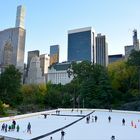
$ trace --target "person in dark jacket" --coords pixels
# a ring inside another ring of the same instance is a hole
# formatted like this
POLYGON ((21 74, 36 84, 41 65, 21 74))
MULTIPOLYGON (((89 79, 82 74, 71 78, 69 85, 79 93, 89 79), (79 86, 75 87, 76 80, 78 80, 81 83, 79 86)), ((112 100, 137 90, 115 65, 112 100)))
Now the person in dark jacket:
POLYGON ((30 121, 27 126, 27 134, 29 132, 31 135, 31 126, 30 121))
POLYGON ((62 129, 61 134, 61 140, 64 140, 64 137, 65 133, 62 129))

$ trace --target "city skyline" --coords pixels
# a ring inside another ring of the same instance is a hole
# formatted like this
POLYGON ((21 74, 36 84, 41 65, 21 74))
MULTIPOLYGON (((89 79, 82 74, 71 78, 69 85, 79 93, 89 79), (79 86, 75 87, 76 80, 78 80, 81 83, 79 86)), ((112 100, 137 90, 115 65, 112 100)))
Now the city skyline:
POLYGON ((133 44, 132 37, 132 32, 135 27, 138 32, 138 39, 139 37, 140 25, 139 27, 140 19, 137 17, 140 17, 140 13, 138 11, 140 3, 139 0, 123 0, 125 1, 118 0, 117 2, 112 0, 108 0, 108 2, 104 2, 104 0, 98 2, 93 0, 80 1, 82 0, 73 1, 75 0, 67 1, 67 2, 63 0, 59 1, 49 1, 51 0, 45 1, 46 0, 37 1, 25 0, 18 1, 14 0, 12 1, 6 0, 1 3, 0 7, 1 11, 0 15, 1 19, 0 30, 2 30, 13 27, 15 23, 16 14, 16 8, 18 5, 22 5, 26 8, 25 23, 25 28, 27 33, 26 39, 25 54, 25 58, 24 62, 28 63, 27 62, 27 52, 30 51, 39 49, 41 54, 44 53, 49 53, 49 49, 50 45, 59 44, 60 46, 60 62, 67 60, 67 53, 68 45, 67 38, 68 30, 92 26, 96 33, 101 33, 106 35, 108 44, 109 55, 112 54, 116 54, 120 53, 124 54, 124 46, 133 44))

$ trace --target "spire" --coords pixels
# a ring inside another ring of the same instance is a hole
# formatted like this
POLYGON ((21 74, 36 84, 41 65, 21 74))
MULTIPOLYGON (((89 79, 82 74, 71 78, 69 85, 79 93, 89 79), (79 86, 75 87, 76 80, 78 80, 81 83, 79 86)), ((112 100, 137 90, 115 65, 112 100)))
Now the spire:
POLYGON ((24 28, 24 24, 25 14, 25 7, 24 7, 21 5, 20 4, 17 8, 16 21, 16 22, 15 26, 18 27, 24 28))

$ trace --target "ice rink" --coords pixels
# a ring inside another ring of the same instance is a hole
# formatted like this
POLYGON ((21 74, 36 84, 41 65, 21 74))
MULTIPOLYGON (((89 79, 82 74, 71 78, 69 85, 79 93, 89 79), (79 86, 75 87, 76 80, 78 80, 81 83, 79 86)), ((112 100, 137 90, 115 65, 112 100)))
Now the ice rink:
POLYGON ((84 109, 85 110, 80 109, 78 110, 76 109, 72 111, 72 109, 59 109, 60 111, 61 112, 56 114, 56 110, 52 111, 49 111, 41 112, 33 114, 10 117, 4 118, 0 118, 0 127, 4 123, 11 125, 13 118, 16 122, 16 124, 19 124, 20 128, 20 132, 16 132, 16 130, 8 132, 0 131, 0 135, 18 139, 28 140, 32 139, 33 140, 37 139, 46 140, 50 140, 50 136, 51 137, 55 140, 61 140, 61 132, 62 128, 65 133, 64 138, 64 140, 111 140, 111 136, 113 135, 115 136, 115 140, 140 140, 140 113, 136 112, 132 112, 120 111, 112 110, 114 111, 110 112, 108 110, 104 110, 84 109), (32 133, 31 134, 27 133, 27 128, 28 122, 30 122, 32 127, 31 129, 32 133), (89 113, 90 115, 90 119, 88 124, 86 120, 86 119, 88 115, 89 113), (125 120, 125 125, 122 125, 122 121, 123 117, 125 120), (111 118, 111 122, 109 123, 108 119, 109 115, 111 118), (48 114, 46 119, 45 119, 43 114, 48 114), (96 123, 94 117, 97 116, 98 118, 96 123))

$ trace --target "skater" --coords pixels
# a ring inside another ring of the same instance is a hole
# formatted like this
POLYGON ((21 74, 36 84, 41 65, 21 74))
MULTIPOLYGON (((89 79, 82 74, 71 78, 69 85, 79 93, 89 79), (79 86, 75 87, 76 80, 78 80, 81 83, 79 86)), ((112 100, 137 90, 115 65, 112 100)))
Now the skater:
POLYGON ((61 134, 61 140, 64 140, 64 137, 65 133, 62 129, 61 134))
POLYGON ((18 133, 20 128, 18 124, 16 128, 16 129, 18 133))
POLYGON ((111 137, 111 140, 115 140, 115 136, 113 134, 111 137))
POLYGON ((8 126, 8 131, 11 131, 11 125, 8 126))
POLYGON ((92 116, 92 122, 94 122, 94 116, 92 116))
POLYGON ((5 123, 3 123, 2 126, 1 131, 4 131, 5 129, 5 123))
POLYGON ((110 124, 111 121, 111 117, 109 115, 108 120, 110 124))
POLYGON ((52 136, 51 138, 50 136, 50 140, 53 140, 52 136))
POLYGON ((46 119, 47 118, 47 114, 44 114, 44 118, 46 119))
POLYGON ((98 117, 96 115, 95 118, 95 122, 97 122, 98 117))
POLYGON ((15 126, 12 122, 11 129, 13 132, 15 128, 15 126))
POLYGON ((87 123, 89 123, 89 117, 87 117, 86 120, 87 123))
POLYGON ((31 135, 31 126, 30 121, 27 126, 27 134, 29 132, 31 135))
POLYGON ((125 119, 123 117, 122 121, 122 125, 125 125, 125 119))
POLYGON ((14 125, 14 129, 16 125, 16 121, 14 119, 12 123, 14 125))
POLYGON ((5 132, 7 132, 7 128, 8 126, 6 123, 5 128, 5 132))
POLYGON ((80 114, 82 114, 82 110, 80 110, 80 114))

